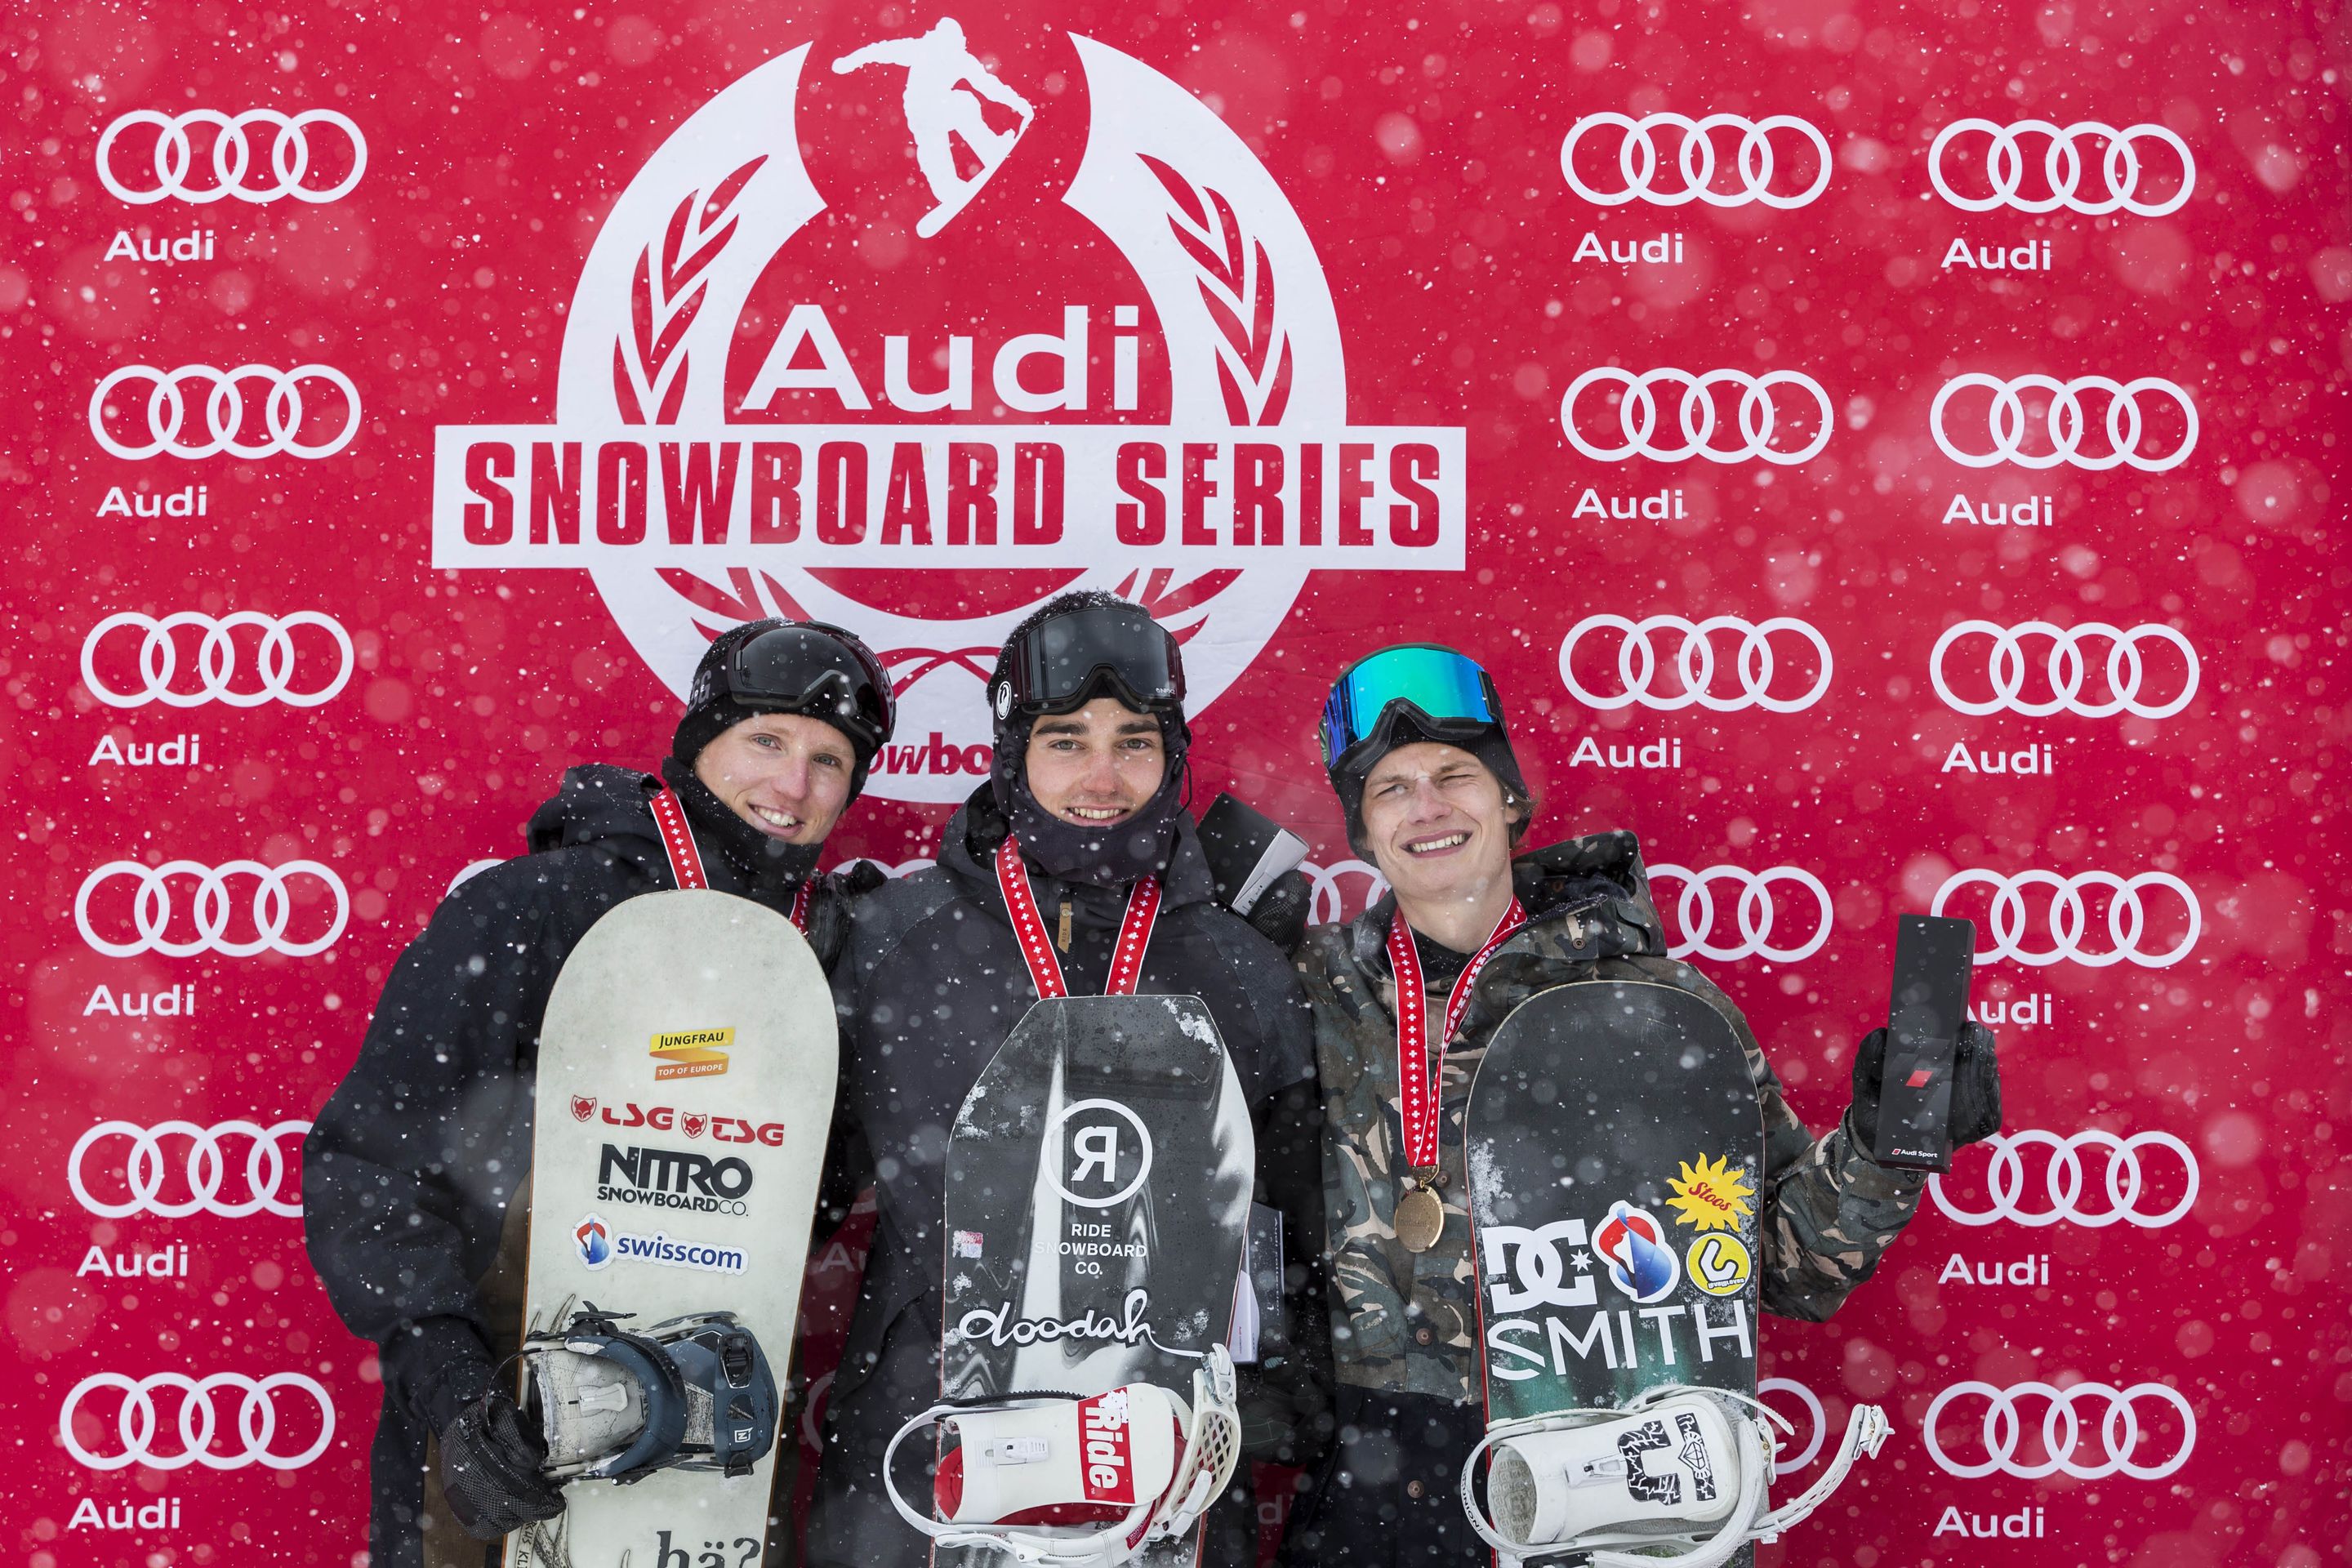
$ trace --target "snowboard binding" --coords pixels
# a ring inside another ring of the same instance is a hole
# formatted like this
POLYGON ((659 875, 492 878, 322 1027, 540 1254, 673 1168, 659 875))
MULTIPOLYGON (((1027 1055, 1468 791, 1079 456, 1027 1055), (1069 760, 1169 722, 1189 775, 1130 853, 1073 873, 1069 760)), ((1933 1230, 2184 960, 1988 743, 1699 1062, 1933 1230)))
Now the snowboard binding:
POLYGON ((1779 1510, 1769 1510, 1768 1489, 1777 1442, 1772 1427, 1792 1430, 1785 1419, 1752 1397, 1717 1388, 1658 1384, 1619 1405, 1588 1408, 1495 1424, 1468 1456, 1461 1473, 1460 1496, 1473 1528, 1497 1553, 1526 1560, 1587 1552, 1591 1568, 1717 1568, 1751 1540, 1770 1541, 1808 1516, 1838 1487, 1859 1457, 1876 1455, 1890 1428, 1878 1405, 1855 1405, 1843 1439, 1825 1473, 1807 1491, 1779 1510), (1475 1484, 1482 1454, 1494 1453, 1482 1510, 1475 1484))
POLYGON ((667 1320, 636 1334, 620 1326, 630 1314, 604 1312, 586 1302, 563 1328, 528 1334, 521 1353, 527 1373, 527 1408, 541 1423, 547 1448, 546 1475, 552 1480, 604 1479, 627 1484, 668 1468, 748 1475, 773 1444, 780 1405, 772 1371, 755 1337, 730 1312, 703 1312, 667 1320))
POLYGON ((883 1470, 893 1505, 908 1524, 945 1547, 989 1547, 1045 1568, 1117 1568, 1159 1540, 1183 1539, 1228 1484, 1240 1454, 1241 1430, 1233 1363, 1224 1347, 1213 1344, 1193 1376, 1192 1403, 1156 1384, 1137 1383, 1088 1397, 1050 1392, 937 1404, 902 1426, 885 1452, 883 1470), (891 1466, 901 1442, 918 1430, 934 1425, 955 1432, 961 1444, 941 1458, 933 1481, 934 1513, 918 1511, 899 1493, 891 1466))

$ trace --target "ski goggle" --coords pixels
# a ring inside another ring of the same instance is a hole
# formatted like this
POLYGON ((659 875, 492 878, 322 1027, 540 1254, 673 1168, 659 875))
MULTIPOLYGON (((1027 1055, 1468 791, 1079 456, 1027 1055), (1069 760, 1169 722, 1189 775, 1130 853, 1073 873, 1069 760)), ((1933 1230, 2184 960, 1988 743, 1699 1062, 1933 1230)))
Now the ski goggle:
POLYGON ((1008 649, 1008 678, 999 696, 1010 708, 1031 713, 1063 713, 1083 705, 1103 684, 1109 684, 1121 701, 1141 711, 1181 708, 1186 689, 1181 660, 1175 638, 1137 605, 1121 604, 1089 606, 1056 616, 1026 632, 1008 649))
POLYGON ((782 625, 751 637, 736 649, 725 670, 730 694, 747 708, 800 713, 837 723, 871 752, 887 742, 895 724, 895 700, 887 672, 862 641, 842 628, 809 622, 782 625))
POLYGON ((1392 705, 1407 704, 1437 732, 1465 732, 1504 723, 1499 695, 1490 676, 1478 663, 1453 649, 1435 645, 1405 645, 1383 649, 1354 664, 1339 677, 1326 703, 1320 730, 1326 768, 1335 768, 1350 749, 1377 733, 1392 705))

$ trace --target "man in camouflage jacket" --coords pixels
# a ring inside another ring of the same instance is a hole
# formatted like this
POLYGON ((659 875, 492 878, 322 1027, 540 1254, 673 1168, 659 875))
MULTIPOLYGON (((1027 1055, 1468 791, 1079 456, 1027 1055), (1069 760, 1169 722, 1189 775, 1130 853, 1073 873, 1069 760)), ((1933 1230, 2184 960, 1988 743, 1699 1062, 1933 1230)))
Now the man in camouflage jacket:
MULTIPOLYGON (((1293 1563, 1385 1564, 1487 1562, 1454 1494, 1460 1467, 1484 1428, 1462 1126, 1471 1083, 1496 1026, 1523 1000, 1548 988, 1592 981, 1638 980, 1683 989, 1716 1007, 1744 1046, 1765 1123, 1759 1281, 1762 1307, 1784 1317, 1824 1321, 1869 1273, 1916 1208, 1926 1177, 1871 1159, 1885 1031, 1874 1032, 1857 1053, 1855 1106, 1819 1140, 1786 1104, 1780 1081, 1736 1005, 1696 970, 1670 957, 1633 835, 1598 834, 1512 858, 1512 847, 1533 807, 1494 706, 1485 732, 1434 722, 1410 706, 1357 726, 1358 737, 1332 768, 1355 845, 1398 888, 1355 921, 1310 931, 1298 957, 1313 1014, 1325 1115, 1326 1213, 1339 1438, 1332 1458, 1295 1507, 1285 1554, 1293 1563), (1456 980, 1514 895, 1527 921, 1493 949, 1475 978, 1439 1075, 1438 1195, 1444 1221, 1434 1243, 1416 1252, 1399 1238, 1397 1204, 1412 1184, 1402 1147, 1396 992, 1389 940, 1403 892, 1433 1037, 1456 980), (1420 928, 1466 886, 1463 867, 1413 864, 1423 845, 1433 860, 1483 855, 1501 879, 1451 946, 1420 928)), ((1990 1032, 1969 1025, 1952 1109, 1955 1139, 1972 1142, 1998 1129, 1998 1080, 1990 1032)))

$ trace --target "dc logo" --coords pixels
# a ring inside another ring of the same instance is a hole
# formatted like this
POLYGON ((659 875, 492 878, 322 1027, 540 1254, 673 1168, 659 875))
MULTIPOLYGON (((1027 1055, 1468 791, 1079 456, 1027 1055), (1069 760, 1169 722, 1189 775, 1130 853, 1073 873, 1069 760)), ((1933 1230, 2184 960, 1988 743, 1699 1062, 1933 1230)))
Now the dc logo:
POLYGON ((2105 1228, 2124 1221, 2143 1230, 2169 1226, 2191 1213, 2200 1191, 2200 1170, 2190 1146, 2168 1132, 2145 1131, 2124 1137, 2093 1128, 2066 1136, 2036 1128, 1996 1134, 1984 1142, 1992 1158, 1983 1175, 1988 1201, 1981 1207, 1952 1195, 1961 1178, 1931 1175, 1927 1190, 1938 1211, 1960 1225, 1983 1227, 2005 1220, 2025 1227, 2046 1227, 2064 1221, 2087 1228, 2105 1228), (2029 1170, 2027 1150, 2042 1151, 2029 1170), (2159 1152, 2144 1163, 2143 1152, 2159 1152))
POLYGON ((1610 207, 1638 200, 1670 208, 1697 201, 1721 208, 1758 203, 1784 210, 1808 205, 1824 191, 1832 175, 1831 148, 1816 126, 1790 115, 1773 115, 1756 121, 1724 112, 1696 118, 1658 112, 1636 120, 1620 113, 1605 112, 1581 117, 1572 125, 1562 144, 1559 161, 1568 184, 1585 201, 1610 207))
POLYGON ((1727 368, 1697 373, 1665 367, 1636 374, 1614 366, 1583 372, 1571 382, 1561 401, 1559 418, 1569 441, 1581 455, 1597 461, 1619 462, 1634 457, 1675 463, 1696 458, 1722 465, 1757 458, 1780 467, 1804 463, 1825 448, 1834 423, 1830 396, 1818 382, 1800 372, 1774 371, 1759 376, 1727 368))
POLYGON ((1956 711, 1979 716, 2005 710, 2041 718, 2063 711, 2083 717, 2103 718, 2125 711, 2150 720, 2168 717, 2183 710, 2197 692, 2200 665, 2188 638, 2170 626, 2150 623, 2127 629, 2091 621, 2066 629, 2041 620, 2003 626, 1986 620, 1966 620, 1948 627, 1938 638, 1930 655, 1931 681, 1940 700, 1956 711), (1986 697, 1962 697, 1948 676, 1948 655, 1967 642, 1961 670, 1974 662, 1978 638, 1984 638, 1984 681, 1967 680, 1971 689, 1989 691, 1986 697), (2028 644, 2038 657, 2029 660, 2028 644))
POLYGON ((180 1219, 200 1212, 226 1217, 241 1217, 261 1212, 298 1218, 302 1213, 298 1184, 291 1181, 285 1140, 307 1133, 312 1124, 306 1121, 282 1121, 266 1127, 250 1121, 231 1120, 205 1127, 185 1121, 167 1121, 150 1128, 121 1121, 100 1121, 79 1137, 68 1158, 68 1186, 87 1212, 114 1220, 142 1213, 180 1219), (241 1143, 242 1158, 233 1157, 241 1143))
POLYGON ((2103 871, 2086 871, 2065 877, 2041 869, 2007 876, 1987 869, 1968 869, 1948 878, 1933 897, 1930 914, 1969 914, 1980 906, 1959 896, 1978 887, 1991 889, 1990 906, 1978 926, 1991 931, 1995 946, 1974 955, 1978 965, 2008 959, 2038 968, 2069 961, 2095 969, 2127 962, 2143 968, 2168 968, 2189 955, 2201 933, 2201 907, 2187 882, 2168 872, 2145 872, 2127 878, 2103 871), (2038 894, 2041 919, 2032 919, 2028 894, 2038 894), (2095 931, 2094 912, 2104 905, 2104 933, 2095 931))
POLYGON ((291 115, 257 108, 233 116, 213 110, 194 110, 172 117, 151 110, 118 116, 101 135, 96 152, 97 172, 103 186, 119 200, 142 206, 173 198, 194 205, 213 204, 229 196, 257 205, 286 198, 314 205, 332 202, 354 190, 367 166, 366 141, 352 120, 335 110, 310 110, 291 115))
POLYGON ((2032 119, 2004 126, 1990 120, 1970 117, 1944 127, 1929 145, 1928 163, 1931 184, 1944 200, 1965 212, 1988 212, 2005 205, 2022 212, 2045 213, 2063 207, 2090 216, 2125 210, 2142 216, 2165 216, 2187 203, 2195 184, 2195 164, 2189 146, 2177 133, 2158 124, 2142 123, 2122 128, 2087 120, 2064 126, 2032 119), (2150 201, 2146 192, 2165 192, 2150 201))
POLYGON ((1488 1280, 1492 1310, 1500 1315, 1541 1308, 1592 1307, 1597 1301, 1585 1223, 1581 1218, 1570 1218, 1530 1228, 1492 1225, 1478 1226, 1475 1240, 1483 1272, 1488 1280), (1564 1265, 1562 1248, 1569 1249, 1564 1265))
POLYGON ((172 860, 152 868, 128 859, 109 862, 88 875, 77 894, 72 915, 84 943, 107 957, 125 957, 151 952, 174 958, 208 952, 247 958, 268 951, 299 958, 322 952, 342 934, 350 914, 346 886, 330 868, 311 860, 293 860, 273 868, 243 858, 215 867, 190 860, 172 860), (241 912, 232 889, 240 883, 252 889, 241 912), (322 898, 331 908, 322 921, 319 906, 322 898), (184 909, 175 901, 175 892, 190 899, 184 909))
POLYGON ((1607 1218, 1593 1234, 1593 1249, 1605 1262, 1609 1280, 1620 1292, 1643 1306, 1671 1296, 1681 1279, 1681 1266, 1658 1221, 1647 1212, 1620 1200, 1612 1204, 1607 1218))
POLYGON ((1829 890, 1815 875, 1801 868, 1780 866, 1757 873, 1736 866, 1719 865, 1696 870, 1663 863, 1647 869, 1651 881, 1680 881, 1685 885, 1672 906, 1680 936, 1670 942, 1669 956, 1683 958, 1694 952, 1722 963, 1759 956, 1777 963, 1795 963, 1810 957, 1826 943, 1833 928, 1834 910, 1829 890), (1716 890, 1718 883, 1738 889, 1727 922, 1717 906, 1716 890), (1737 925, 1737 941, 1726 942, 1717 934, 1727 925, 1737 925), (1776 932, 1787 932, 1796 940, 1775 942, 1776 932))
POLYGON ((572 1235, 577 1258, 589 1270, 602 1270, 614 1260, 614 1251, 610 1227, 601 1217, 590 1215, 575 1226, 572 1235))
POLYGON ((2035 1380, 2003 1387, 1971 1380, 1944 1389, 1929 1405, 1923 1421, 1925 1445, 1939 1467, 1955 1477, 1975 1479, 2000 1473, 2021 1479, 2038 1479, 2062 1472, 2077 1479, 2096 1480, 2119 1473, 2139 1480, 2163 1479, 2185 1467, 2194 1449, 2198 1423, 2188 1398, 2168 1385, 2147 1381, 2124 1388, 2086 1381, 2062 1387, 2035 1380), (1976 1433, 1966 1432, 1966 1418, 1983 1401, 1976 1433), (1948 1409, 1960 1417, 1957 1433, 1945 1418, 1948 1409))
POLYGON ((110 708, 133 709, 159 700, 168 707, 186 710, 216 700, 233 708, 255 708, 274 700, 293 708, 319 707, 342 690, 356 667, 352 638, 338 621, 317 611, 300 611, 278 618, 248 610, 220 617, 185 610, 157 618, 135 612, 118 612, 100 620, 86 637, 81 654, 82 682, 94 697, 110 708), (193 691, 178 679, 184 669, 200 682, 193 691), (194 639, 194 657, 184 659, 182 648, 194 639), (309 629, 298 656, 296 633, 309 629), (126 668, 134 646, 136 667, 126 668), (200 639, 178 635, 201 631, 200 639))
POLYGON ((1066 1203, 1087 1209, 1107 1209, 1126 1202, 1141 1191, 1152 1167, 1152 1142, 1142 1118, 1121 1101, 1098 1098, 1076 1101, 1062 1109, 1049 1122, 1045 1139, 1046 1165, 1044 1173, 1048 1185, 1066 1203))
POLYGON ((250 363, 226 370, 194 363, 167 370, 147 365, 126 365, 109 374, 91 393, 88 426, 100 447, 118 458, 143 460, 161 455, 194 459, 226 453, 252 460, 281 454, 315 460, 341 451, 357 434, 362 416, 356 386, 342 372, 326 364, 306 363, 285 370, 250 363))
POLYGON ((299 1469, 321 1457, 332 1441, 336 1419, 325 1387, 302 1373, 280 1373, 257 1379, 236 1373, 215 1373, 201 1378, 166 1372, 139 1379, 104 1372, 84 1378, 69 1391, 59 1412, 58 1432, 68 1455, 86 1468, 108 1472, 133 1466, 167 1472, 196 1465, 214 1470, 235 1470, 253 1465, 281 1471, 299 1469), (233 1430, 215 1406, 215 1395, 235 1394, 233 1430), (110 1394, 117 1395, 111 1423, 105 1416, 110 1394), (158 1405, 177 1407, 168 1426, 158 1405), (281 1402, 280 1391, 295 1390, 300 1397, 281 1402), (224 1438, 235 1445, 225 1452, 218 1446, 224 1438))
POLYGON ((1929 406, 1930 433, 1946 458, 1969 468, 1985 468, 2006 463, 2031 469, 2047 469, 2064 464, 2098 472, 2126 466, 2145 472, 2164 472, 2179 466, 2196 447, 2200 426, 2195 405, 2185 389, 2159 377, 2141 377, 2126 383, 2095 374, 2064 381, 2040 374, 2003 380, 1969 373, 1945 384, 1929 406))
POLYGON ((1810 624, 1791 617, 1772 617, 1758 625, 1730 615, 1697 621, 1660 614, 1636 621, 1612 614, 1591 616, 1572 626, 1559 647, 1559 665, 1563 682, 1580 703, 1600 711, 1636 705, 1673 712, 1696 705, 1720 713, 1758 707, 1775 713, 1798 712, 1817 703, 1831 685, 1835 663, 1825 637, 1810 624), (1580 643, 1599 650, 1601 663, 1614 642, 1614 690, 1596 690, 1586 683, 1596 659, 1588 653, 1583 676, 1579 673, 1580 643), (1658 631, 1674 634, 1664 653, 1652 638, 1658 631), (1723 639, 1727 653, 1718 659, 1717 638, 1723 639), (1671 668, 1673 680, 1660 679, 1671 668), (1775 657, 1776 637, 1783 653, 1775 657))

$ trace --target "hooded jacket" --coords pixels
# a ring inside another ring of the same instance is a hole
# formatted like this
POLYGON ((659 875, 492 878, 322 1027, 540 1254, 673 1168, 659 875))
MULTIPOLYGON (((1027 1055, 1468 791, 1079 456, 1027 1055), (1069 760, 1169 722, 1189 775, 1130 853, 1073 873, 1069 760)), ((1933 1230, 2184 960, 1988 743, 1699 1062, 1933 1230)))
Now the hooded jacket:
MULTIPOLYGON (((428 1383, 457 1357, 511 1353, 520 1340, 536 1051, 545 1005, 563 962, 590 928, 622 900, 676 886, 648 803, 661 780, 635 770, 593 763, 568 770, 557 795, 535 810, 527 827, 528 855, 489 868, 451 889, 389 976, 353 1067, 318 1116, 303 1147, 305 1228, 310 1256, 337 1312, 354 1333, 379 1344, 384 1397, 372 1459, 371 1561, 380 1568, 417 1568, 425 1559, 428 1383)), ((811 908, 812 942, 824 960, 845 923, 844 882, 822 883, 811 908)), ((703 855, 709 886, 789 913, 790 888, 751 889, 721 854, 703 855)), ((444 1543, 436 1510, 436 1540, 473 1562, 483 1548, 453 1532, 444 1543)))
MULTIPOLYGON (((986 785, 946 826, 938 865, 858 900, 848 949, 835 976, 851 1110, 874 1157, 878 1217, 859 1300, 828 1398, 825 1455, 807 1542, 811 1563, 849 1564, 921 1560, 929 1544, 899 1521, 880 1484, 879 1458, 891 1435, 938 1395, 945 1163, 950 1128, 967 1093, 1037 996, 995 879, 992 857, 1008 829, 986 785)), ((1282 1209, 1293 1278, 1305 1287, 1321 1238, 1309 1018, 1295 973, 1271 942, 1220 905, 1190 817, 1180 813, 1157 918, 1137 992, 1199 995, 1215 1018, 1257 1130, 1261 1200, 1282 1209)), ((1073 939, 1058 958, 1072 995, 1103 993, 1128 890, 1063 882, 1029 865, 1036 902, 1051 931, 1067 901, 1073 939)))

